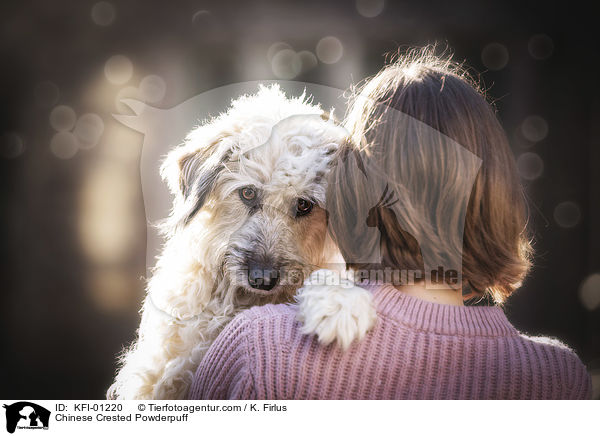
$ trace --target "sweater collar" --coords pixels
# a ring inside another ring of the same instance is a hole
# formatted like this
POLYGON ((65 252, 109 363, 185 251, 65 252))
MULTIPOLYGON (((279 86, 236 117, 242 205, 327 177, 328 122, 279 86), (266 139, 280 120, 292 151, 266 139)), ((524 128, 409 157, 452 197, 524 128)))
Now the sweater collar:
POLYGON ((372 292, 375 305, 378 313, 404 324, 420 330, 450 335, 483 336, 499 337, 518 334, 517 330, 510 323, 501 308, 496 306, 487 307, 479 306, 472 307, 441 304, 429 302, 406 294, 389 284, 369 284, 362 286, 372 292))

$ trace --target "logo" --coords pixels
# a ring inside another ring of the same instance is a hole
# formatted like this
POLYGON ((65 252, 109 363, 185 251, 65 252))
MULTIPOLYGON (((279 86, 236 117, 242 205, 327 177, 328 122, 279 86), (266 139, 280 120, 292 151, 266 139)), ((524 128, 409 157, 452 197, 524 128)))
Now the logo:
POLYGON ((43 407, 31 402, 26 402, 17 402, 10 405, 2 405, 6 410, 6 428, 9 433, 14 433, 16 429, 48 429, 51 412, 43 407))
MULTIPOLYGON (((424 280, 428 289, 452 287, 462 288, 462 256, 464 227, 470 196, 483 160, 457 142, 426 124, 402 112, 377 102, 370 102, 381 114, 376 124, 395 126, 404 155, 416 158, 403 160, 397 173, 390 177, 389 162, 396 162, 396 157, 387 152, 370 154, 359 151, 343 157, 337 176, 347 175, 342 184, 328 183, 327 201, 328 227, 334 233, 355 235, 340 241, 340 249, 347 264, 381 265, 382 231, 389 228, 398 229, 397 238, 402 239, 414 258, 409 268, 385 272, 375 268, 359 271, 359 282, 380 282, 380 276, 389 282, 405 285, 424 280), (359 198, 361 204, 353 204, 359 198)), ((198 95, 168 109, 154 107, 141 100, 126 98, 119 101, 129 111, 112 116, 127 127, 144 134, 141 161, 142 188, 147 222, 147 268, 149 272, 162 246, 162 238, 153 222, 159 222, 169 215, 171 195, 156 169, 166 153, 165 144, 181 144, 202 119, 211 119, 215 113, 225 113, 230 103, 242 95, 254 94, 260 86, 276 85, 288 95, 304 95, 337 113, 345 114, 344 91, 326 86, 294 81, 254 81, 227 85, 198 95)), ((289 121, 283 120, 270 131, 277 138, 277 132, 285 132, 289 121)), ((288 119, 305 118, 308 123, 315 115, 291 114, 288 119)), ((275 271, 270 270, 255 279, 262 281, 275 271)), ((241 282, 248 276, 242 273, 241 282)))

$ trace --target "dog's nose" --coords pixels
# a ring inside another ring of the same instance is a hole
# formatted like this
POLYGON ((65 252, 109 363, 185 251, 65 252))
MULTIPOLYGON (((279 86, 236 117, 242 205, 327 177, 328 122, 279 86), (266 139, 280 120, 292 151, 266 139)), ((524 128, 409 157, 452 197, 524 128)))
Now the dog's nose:
POLYGON ((256 289, 268 291, 274 288, 277 284, 279 280, 279 270, 270 264, 255 262, 249 262, 248 267, 248 281, 251 286, 256 289))

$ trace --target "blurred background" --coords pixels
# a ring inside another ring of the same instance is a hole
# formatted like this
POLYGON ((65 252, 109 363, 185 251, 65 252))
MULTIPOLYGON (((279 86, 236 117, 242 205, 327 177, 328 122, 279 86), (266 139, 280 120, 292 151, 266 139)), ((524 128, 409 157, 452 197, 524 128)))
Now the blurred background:
POLYGON ((1 235, 0 398, 77 399, 103 398, 115 370, 115 355, 133 339, 144 289, 146 224, 140 179, 142 135, 118 123, 110 114, 127 111, 118 100, 125 97, 137 98, 158 107, 169 108, 207 90, 241 81, 282 79, 305 81, 343 89, 377 72, 385 63, 385 54, 416 45, 437 42, 447 44, 484 84, 507 132, 529 197, 536 249, 535 268, 522 287, 506 304, 507 317, 524 333, 554 336, 572 346, 592 373, 596 398, 600 397, 600 100, 597 82, 598 51, 590 11, 576 4, 485 2, 392 2, 388 0, 325 1, 257 1, 235 2, 188 0, 174 2, 148 1, 5 1, 0 4, 0 97, 0 229, 1 235))

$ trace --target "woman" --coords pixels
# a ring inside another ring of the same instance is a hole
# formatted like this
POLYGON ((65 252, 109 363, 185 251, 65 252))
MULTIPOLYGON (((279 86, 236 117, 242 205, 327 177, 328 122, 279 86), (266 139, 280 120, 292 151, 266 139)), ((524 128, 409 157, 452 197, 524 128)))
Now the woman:
POLYGON ((591 395, 591 382, 585 368, 574 352, 554 339, 527 337, 512 327, 500 307, 464 307, 463 299, 489 293, 499 304, 519 287, 529 268, 531 247, 525 228, 526 208, 507 140, 493 110, 474 84, 456 64, 434 57, 431 50, 416 51, 388 66, 367 83, 353 103, 347 123, 354 145, 342 152, 339 163, 332 171, 327 207, 331 218, 330 230, 348 266, 363 274, 361 285, 371 291, 378 318, 375 328, 345 351, 333 344, 322 346, 315 337, 302 335, 294 307, 282 305, 257 307, 242 313, 224 329, 198 368, 189 397, 195 399, 588 399, 591 395))

